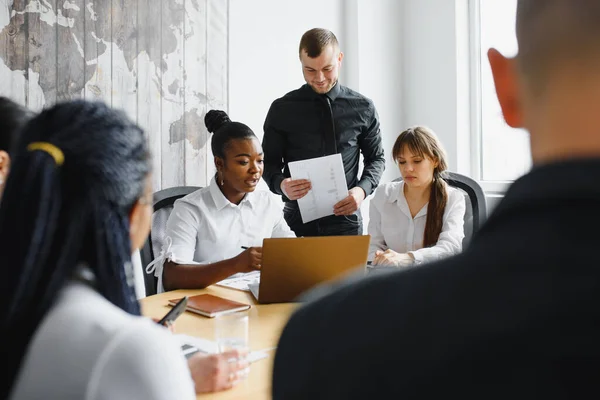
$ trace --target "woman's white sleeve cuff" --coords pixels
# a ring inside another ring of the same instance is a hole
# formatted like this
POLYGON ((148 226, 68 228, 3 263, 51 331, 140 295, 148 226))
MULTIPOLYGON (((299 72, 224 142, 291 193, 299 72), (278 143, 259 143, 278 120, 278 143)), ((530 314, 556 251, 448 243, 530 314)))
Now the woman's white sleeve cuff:
POLYGON ((148 274, 153 274, 158 280, 157 289, 157 293, 161 293, 164 292, 164 287, 162 283, 164 264, 167 260, 178 264, 201 265, 203 263, 198 263, 192 260, 191 261, 185 258, 178 257, 176 254, 176 246, 172 246, 172 237, 167 236, 158 257, 157 255, 154 260, 147 265, 145 271, 148 274))
POLYGON ((408 254, 412 255, 414 259, 414 263, 415 265, 420 264, 423 262, 423 256, 417 251, 409 251, 408 254))

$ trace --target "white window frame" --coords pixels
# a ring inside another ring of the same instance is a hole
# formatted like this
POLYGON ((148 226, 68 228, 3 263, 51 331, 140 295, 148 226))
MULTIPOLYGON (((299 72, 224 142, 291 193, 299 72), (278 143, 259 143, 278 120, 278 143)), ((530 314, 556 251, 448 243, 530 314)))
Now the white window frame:
POLYGON ((471 175, 481 186, 486 194, 503 194, 514 181, 499 181, 483 180, 483 161, 482 132, 481 79, 480 44, 480 4, 481 0, 468 0, 469 18, 469 57, 470 79, 470 102, 469 106, 470 120, 471 175))

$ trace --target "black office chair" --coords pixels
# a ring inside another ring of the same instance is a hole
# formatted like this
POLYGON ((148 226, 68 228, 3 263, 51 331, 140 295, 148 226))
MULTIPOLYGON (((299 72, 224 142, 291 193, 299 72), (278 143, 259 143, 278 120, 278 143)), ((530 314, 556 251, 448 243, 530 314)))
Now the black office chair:
MULTIPOLYGON (((487 212, 484 191, 478 182, 467 176, 458 173, 446 171, 444 177, 447 183, 451 186, 460 189, 465 196, 466 208, 464 219, 464 225, 465 237, 463 240, 463 250, 469 244, 472 237, 484 223, 487 217, 487 212)), ((402 181, 402 178, 398 178, 393 181, 402 181)))
POLYGON ((175 201, 201 188, 197 186, 178 186, 157 191, 153 195, 154 212, 152 218, 152 226, 149 236, 140 252, 142 264, 146 295, 149 296, 157 293, 157 289, 158 279, 152 274, 146 273, 146 267, 155 257, 160 251, 164 241, 166 224, 173 207, 175 201))

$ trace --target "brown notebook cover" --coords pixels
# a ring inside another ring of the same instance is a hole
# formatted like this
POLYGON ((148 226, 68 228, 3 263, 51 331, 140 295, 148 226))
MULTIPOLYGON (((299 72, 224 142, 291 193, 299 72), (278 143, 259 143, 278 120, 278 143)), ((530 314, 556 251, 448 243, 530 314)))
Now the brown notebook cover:
MULTIPOLYGON (((186 310, 211 318, 221 315, 247 310, 251 307, 250 305, 230 300, 209 294, 203 294, 189 297, 186 310)), ((171 299, 168 304, 172 306, 176 304, 181 299, 171 299)))

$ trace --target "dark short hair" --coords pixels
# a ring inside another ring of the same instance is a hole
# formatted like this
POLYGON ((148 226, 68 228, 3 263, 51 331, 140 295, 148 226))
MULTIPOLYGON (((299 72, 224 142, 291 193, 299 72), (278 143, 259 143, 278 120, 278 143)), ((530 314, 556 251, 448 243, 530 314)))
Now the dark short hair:
POLYGON ((231 121, 226 112, 221 110, 209 110, 205 116, 205 125, 209 133, 213 133, 211 140, 211 148, 213 155, 224 159, 226 149, 231 140, 244 140, 257 138, 253 131, 246 124, 231 121))
POLYGON ((26 123, 35 114, 25 107, 6 97, 0 96, 0 150, 10 153, 14 146, 22 128, 26 123))
POLYGON ((304 50, 310 58, 317 58, 327 46, 332 45, 336 48, 339 48, 339 43, 334 33, 326 29, 320 28, 314 28, 304 33, 300 41, 299 50, 299 55, 301 55, 304 50))

